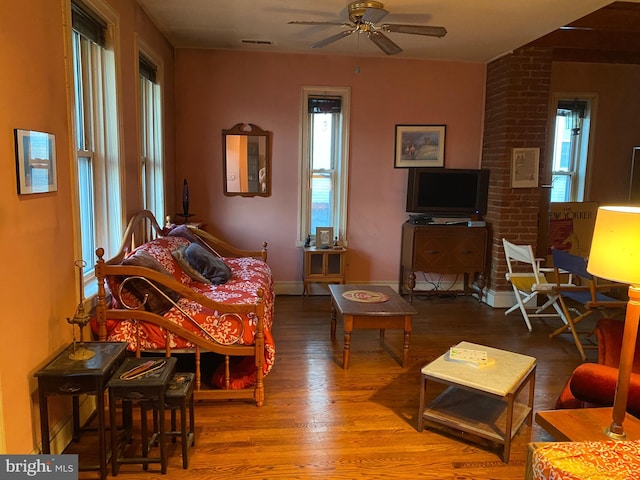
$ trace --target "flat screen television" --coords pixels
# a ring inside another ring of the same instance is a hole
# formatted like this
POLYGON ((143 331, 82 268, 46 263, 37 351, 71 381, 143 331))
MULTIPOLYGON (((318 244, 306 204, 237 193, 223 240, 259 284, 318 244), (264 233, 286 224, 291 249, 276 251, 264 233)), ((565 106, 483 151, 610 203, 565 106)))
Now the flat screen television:
POLYGON ((475 214, 486 215, 489 180, 489 169, 457 169, 435 168, 409 168, 406 211, 410 213, 436 217, 438 216, 467 217, 475 214))

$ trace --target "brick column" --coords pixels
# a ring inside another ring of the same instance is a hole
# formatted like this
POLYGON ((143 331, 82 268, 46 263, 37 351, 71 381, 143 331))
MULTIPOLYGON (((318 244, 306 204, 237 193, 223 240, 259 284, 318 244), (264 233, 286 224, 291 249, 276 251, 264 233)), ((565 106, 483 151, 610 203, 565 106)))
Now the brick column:
POLYGON ((538 234, 538 221, 541 190, 537 188, 511 188, 510 184, 512 147, 539 148, 541 166, 546 160, 546 150, 548 130, 548 115, 550 92, 552 53, 551 49, 524 47, 494 61, 487 65, 485 120, 482 159, 482 167, 491 170, 489 191, 488 210, 485 218, 491 226, 491 273, 489 277, 489 303, 497 307, 504 307, 500 301, 500 292, 506 298, 511 288, 505 278, 506 264, 502 243, 503 237, 517 243, 532 244, 535 250, 538 234))

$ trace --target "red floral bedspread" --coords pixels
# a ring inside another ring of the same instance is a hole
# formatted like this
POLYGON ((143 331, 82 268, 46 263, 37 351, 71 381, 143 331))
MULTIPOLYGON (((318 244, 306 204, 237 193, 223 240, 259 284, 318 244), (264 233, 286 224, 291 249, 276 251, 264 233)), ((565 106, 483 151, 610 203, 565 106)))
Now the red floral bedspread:
POLYGON ((535 480, 624 480, 640 479, 640 441, 605 441, 603 442, 559 442, 540 447, 533 454, 531 477, 535 480))
MULTIPOLYGON (((229 281, 221 285, 209 285, 195 281, 184 272, 171 253, 182 245, 188 245, 189 241, 181 237, 163 237, 139 246, 157 260, 181 283, 218 302, 229 304, 254 304, 258 299, 257 291, 262 290, 265 313, 263 323, 265 345, 263 374, 267 375, 273 366, 275 358, 275 346, 271 332, 275 296, 270 268, 264 260, 248 257, 223 259, 234 273, 229 281)), ((180 298, 177 305, 164 314, 165 318, 198 335, 225 345, 254 345, 257 319, 254 315, 237 315, 209 309, 192 300, 180 298)), ((146 322, 107 320, 107 341, 128 342, 130 350, 135 350, 136 342, 140 343, 140 350, 161 350, 165 348, 165 333, 163 328, 146 322)), ((246 357, 239 362, 231 362, 231 389, 246 388, 256 382, 256 370, 253 357, 246 357)), ((169 341, 172 349, 193 348, 194 344, 172 334, 169 341)), ((224 383, 223 372, 215 372, 212 382, 223 389, 224 383)), ((140 303, 132 294, 125 293, 122 300, 130 306, 140 303)), ((114 278, 107 280, 113 293, 118 290, 114 278)))

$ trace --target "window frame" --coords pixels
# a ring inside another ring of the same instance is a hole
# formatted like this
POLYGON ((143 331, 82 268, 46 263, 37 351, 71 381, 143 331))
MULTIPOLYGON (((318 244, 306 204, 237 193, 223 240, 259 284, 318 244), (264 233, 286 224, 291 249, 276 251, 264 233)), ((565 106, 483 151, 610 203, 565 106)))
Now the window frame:
POLYGON ((167 214, 165 189, 166 175, 164 140, 164 85, 163 80, 164 65, 161 58, 136 35, 136 40, 138 56, 136 64, 136 77, 138 81, 136 92, 137 98, 136 106, 137 122, 139 132, 138 136, 139 180, 140 204, 143 208, 150 210, 159 222, 164 222, 167 214), (150 114, 154 125, 149 137, 147 134, 145 118, 142 107, 145 95, 150 95, 154 97, 151 105, 146 105, 153 110, 150 114), (141 73, 140 64, 143 63, 155 69, 154 79, 150 79, 141 73), (149 155, 148 148, 154 151, 149 155), (148 89, 154 90, 150 93, 148 89))
POLYGON ((592 119, 596 118, 597 98, 596 94, 588 94, 557 92, 552 96, 552 132, 549 151, 550 165, 550 186, 549 199, 550 203, 558 203, 553 200, 553 181, 556 176, 567 176, 571 185, 569 191, 569 198, 564 202, 580 202, 589 200, 590 178, 593 150, 590 146, 590 141, 594 135, 594 123, 592 119), (558 142, 556 138, 557 120, 557 111, 560 103, 573 101, 586 102, 586 110, 576 146, 577 163, 574 158, 569 159, 572 164, 568 170, 555 170, 555 152, 558 142))
POLYGON ((93 230, 93 245, 104 248, 106 259, 115 254, 120 246, 125 222, 124 172, 123 161, 121 78, 120 71, 119 16, 112 7, 103 0, 72 0, 67 3, 64 11, 67 32, 65 44, 67 64, 67 92, 69 108, 71 157, 74 161, 71 166, 72 197, 73 207, 75 256, 87 264, 83 277, 85 299, 93 296, 97 291, 94 268, 96 258, 94 252, 90 258, 83 258, 83 221, 91 216, 81 206, 79 157, 89 158, 93 174, 93 188, 92 224, 88 230, 93 230), (72 11, 77 7, 104 27, 104 35, 100 55, 89 66, 88 74, 93 74, 100 68, 100 77, 93 85, 94 92, 82 92, 83 98, 98 91, 102 101, 78 117, 79 106, 76 100, 74 34, 72 11), (87 142, 87 135, 91 135, 90 145, 78 145, 78 122, 82 122, 83 139, 87 142), (87 125, 93 129, 96 124, 100 126, 91 133, 86 131, 87 125))
POLYGON ((340 144, 336 150, 340 156, 331 174, 336 176, 333 182, 334 186, 334 212, 335 224, 331 225, 334 229, 334 233, 345 247, 347 244, 347 221, 349 154, 350 97, 351 93, 350 87, 317 87, 310 86, 302 88, 301 94, 300 139, 300 162, 298 222, 297 246, 303 246, 308 234, 315 239, 315 232, 310 231, 311 213, 311 177, 312 173, 311 156, 311 142, 308 103, 309 97, 342 97, 341 113, 342 118, 340 144))

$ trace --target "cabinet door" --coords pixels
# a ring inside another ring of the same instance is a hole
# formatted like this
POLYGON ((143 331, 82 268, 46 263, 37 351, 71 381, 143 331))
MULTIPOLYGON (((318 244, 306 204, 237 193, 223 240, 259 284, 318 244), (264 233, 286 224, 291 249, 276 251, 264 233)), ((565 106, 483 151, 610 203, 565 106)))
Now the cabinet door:
POLYGON ((451 240, 448 236, 433 230, 425 230, 418 230, 415 235, 413 271, 440 272, 444 272, 449 266, 448 253, 451 247, 451 240))
POLYGON ((311 276, 315 275, 322 276, 325 274, 324 267, 324 253, 310 253, 309 256, 308 275, 311 276))
POLYGON ((451 269, 462 272, 467 271, 481 271, 484 269, 485 259, 486 229, 475 229, 471 228, 464 232, 459 232, 455 237, 451 239, 451 254, 449 258, 449 265, 451 269))
POLYGON ((342 253, 328 253, 327 256, 326 275, 342 275, 342 253))

